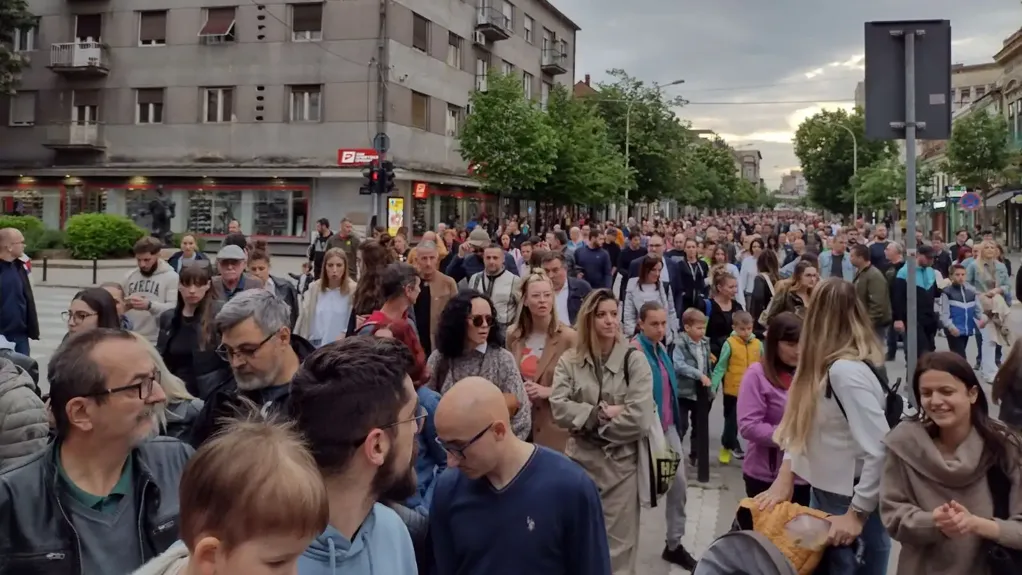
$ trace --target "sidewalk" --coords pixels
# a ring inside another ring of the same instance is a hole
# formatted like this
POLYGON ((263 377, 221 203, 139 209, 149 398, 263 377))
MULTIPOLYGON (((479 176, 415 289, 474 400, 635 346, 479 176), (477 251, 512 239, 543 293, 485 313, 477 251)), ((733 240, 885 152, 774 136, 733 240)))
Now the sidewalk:
MULTIPOLYGON (((129 272, 136 268, 135 259, 84 260, 62 259, 37 259, 32 261, 32 282, 34 286, 41 287, 74 288, 79 289, 96 286, 106 282, 121 282, 129 272)), ((272 258, 272 274, 287 277, 287 273, 300 273, 302 263, 307 260, 303 257, 280 256, 272 258)))

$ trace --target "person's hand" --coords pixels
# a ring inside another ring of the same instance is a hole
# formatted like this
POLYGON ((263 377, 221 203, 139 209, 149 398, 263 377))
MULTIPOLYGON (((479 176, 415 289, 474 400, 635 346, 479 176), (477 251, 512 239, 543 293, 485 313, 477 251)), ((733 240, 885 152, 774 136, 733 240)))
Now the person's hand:
POLYGON ((956 327, 953 326, 947 329, 952 336, 957 337, 960 335, 960 332, 956 327))
POLYGON ((898 321, 894 322, 894 328, 897 332, 902 333, 905 331, 905 323, 901 321, 898 321))
POLYGON ((468 254, 473 253, 473 248, 467 241, 460 244, 458 252, 458 256, 463 258, 467 256, 468 254))
POLYGON ((947 508, 947 519, 945 520, 941 529, 943 533, 949 537, 957 537, 972 534, 976 532, 978 525, 977 518, 966 508, 955 500, 953 500, 943 506, 947 508))
POLYGON ((791 500, 794 489, 793 483, 782 478, 778 477, 771 486, 765 491, 755 496, 754 500, 758 505, 760 510, 767 510, 780 503, 786 502, 791 500))
POLYGON ((858 538, 862 531, 863 525, 858 516, 850 510, 842 515, 832 516, 828 518, 831 524, 830 531, 828 535, 828 544, 835 546, 847 546, 852 544, 858 538))
POLYGON ((609 420, 612 419, 618 415, 623 411, 625 406, 621 405, 608 405, 604 404, 602 408, 603 413, 605 418, 609 420))
POLYGON ((977 323, 978 327, 982 329, 983 328, 984 328, 987 323, 987 319, 985 318, 981 318, 977 323))
POLYGON ((552 390, 550 387, 544 386, 534 382, 530 381, 525 382, 525 390, 528 397, 532 401, 547 399, 550 397, 552 390))
POLYGON ((705 387, 709 387, 713 384, 712 383, 711 379, 705 375, 702 375, 701 378, 702 385, 705 387))

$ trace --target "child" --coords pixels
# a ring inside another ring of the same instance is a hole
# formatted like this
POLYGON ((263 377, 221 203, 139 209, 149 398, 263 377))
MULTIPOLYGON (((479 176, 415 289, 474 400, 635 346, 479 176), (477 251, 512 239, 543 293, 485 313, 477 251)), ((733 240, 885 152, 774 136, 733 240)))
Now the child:
POLYGON ((709 340, 705 336, 707 317, 702 311, 690 307, 682 315, 683 332, 676 343, 673 354, 673 362, 677 376, 680 436, 683 440, 691 422, 692 433, 690 443, 689 461, 691 466, 696 467, 696 391, 698 386, 710 387, 711 381, 712 365, 709 340))
POLYGON ((970 337, 979 332, 977 326, 982 329, 986 322, 982 314, 981 307, 976 299, 976 292, 974 288, 966 283, 966 268, 960 264, 953 264, 950 269, 951 285, 946 286, 941 292, 940 299, 940 321, 946 332, 949 350, 964 358, 966 357, 966 348, 970 337))
POLYGON ((737 311, 733 315, 732 323, 733 331, 723 345, 712 376, 712 388, 715 393, 723 381, 724 393, 723 403, 724 417, 724 427, 721 439, 722 445, 719 457, 720 464, 729 464, 732 457, 740 460, 744 458, 744 453, 738 440, 737 401, 741 380, 749 366, 759 361, 763 353, 762 342, 753 335, 754 322, 751 314, 745 311, 737 311))
POLYGON ((297 559, 328 523, 329 512, 326 489, 311 455, 290 428, 262 422, 236 422, 201 447, 190 459, 180 480, 180 541, 136 571, 134 575, 196 575, 202 573, 215 573, 219 575, 258 575, 295 572, 297 559))

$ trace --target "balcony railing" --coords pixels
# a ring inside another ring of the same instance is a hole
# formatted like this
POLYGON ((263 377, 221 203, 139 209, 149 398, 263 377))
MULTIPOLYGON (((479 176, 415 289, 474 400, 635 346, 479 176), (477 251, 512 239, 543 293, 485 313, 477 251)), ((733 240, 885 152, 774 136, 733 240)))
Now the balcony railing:
POLYGON ((56 71, 71 73, 78 73, 105 74, 109 71, 107 58, 104 45, 100 42, 90 41, 77 41, 65 43, 51 44, 50 67, 56 71))
POLYGON ((96 122, 75 121, 47 126, 47 146, 54 149, 77 150, 100 150, 105 149, 106 145, 103 135, 103 125, 96 122))
POLYGON ((512 33, 512 28, 510 20, 501 10, 488 6, 482 6, 477 9, 477 30, 484 34, 489 41, 497 41, 506 39, 510 37, 512 33))
POLYGON ((545 73, 554 74, 554 75, 566 73, 567 71, 566 65, 567 55, 562 52, 559 48, 549 48, 542 51, 541 68, 545 73))

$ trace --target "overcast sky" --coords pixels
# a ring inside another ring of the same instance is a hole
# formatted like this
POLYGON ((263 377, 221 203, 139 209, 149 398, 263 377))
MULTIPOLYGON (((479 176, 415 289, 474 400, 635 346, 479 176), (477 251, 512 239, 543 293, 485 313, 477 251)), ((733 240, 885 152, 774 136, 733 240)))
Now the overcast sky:
POLYGON ((676 112, 695 127, 715 130, 736 148, 760 149, 762 153, 762 176, 770 187, 776 187, 782 173, 799 166, 790 142, 799 122, 823 108, 852 107, 855 86, 863 77, 863 22, 873 20, 922 19, 951 19, 954 61, 968 64, 989 62, 1006 37, 1022 26, 1022 4, 1017 0, 862 0, 857 2, 790 0, 571 0, 551 0, 582 28, 577 40, 576 80, 590 74, 594 82, 607 80, 606 69, 622 68, 643 81, 663 84, 683 78, 685 85, 666 89, 666 95, 680 95, 693 103, 676 112), (713 105, 706 102, 762 102, 791 100, 821 102, 807 104, 713 105), (841 99, 845 103, 823 103, 841 99))

